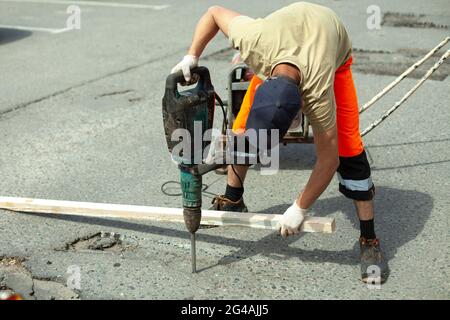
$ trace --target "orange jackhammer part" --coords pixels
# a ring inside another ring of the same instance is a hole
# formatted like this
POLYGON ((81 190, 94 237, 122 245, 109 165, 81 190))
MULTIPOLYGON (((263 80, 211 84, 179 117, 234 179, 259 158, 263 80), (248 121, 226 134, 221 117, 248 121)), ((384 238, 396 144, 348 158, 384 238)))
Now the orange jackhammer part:
POLYGON ((350 57, 345 64, 338 68, 335 74, 334 89, 336 104, 336 116, 338 136, 338 142, 339 156, 344 157, 351 157, 361 154, 364 149, 359 129, 359 112, 357 95, 351 71, 352 57, 350 57))
POLYGON ((232 131, 236 134, 241 134, 245 132, 246 127, 246 123, 249 115, 256 91, 259 86, 263 81, 259 77, 253 76, 249 84, 249 86, 242 102, 240 110, 233 124, 232 131))

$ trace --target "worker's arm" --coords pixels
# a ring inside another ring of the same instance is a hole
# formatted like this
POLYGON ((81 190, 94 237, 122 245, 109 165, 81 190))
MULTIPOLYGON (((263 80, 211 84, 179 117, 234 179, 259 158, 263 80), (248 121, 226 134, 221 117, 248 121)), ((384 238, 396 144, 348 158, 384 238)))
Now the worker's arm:
POLYGON ((323 132, 314 132, 314 141, 316 148, 317 160, 308 182, 296 203, 301 207, 299 208, 307 209, 312 205, 325 190, 331 181, 339 165, 338 143, 337 138, 337 130, 335 125, 333 128, 323 132))
POLYGON ((193 56, 200 57, 204 49, 211 39, 216 35, 220 29, 227 38, 228 36, 228 27, 231 20, 235 17, 241 15, 238 13, 219 6, 211 6, 207 11, 202 17, 199 21, 195 30, 191 46, 188 54, 193 56))
POLYGON ((182 70, 186 81, 190 82, 190 69, 197 66, 199 58, 203 52, 206 46, 217 33, 220 29, 227 38, 228 36, 228 29, 230 21, 235 17, 241 15, 238 13, 219 6, 211 6, 199 21, 196 27, 191 45, 187 55, 183 59, 183 60, 172 69, 171 74, 182 70))
POLYGON ((339 165, 338 147, 337 140, 337 131, 335 125, 333 128, 323 132, 314 132, 314 140, 316 147, 317 161, 307 184, 300 196, 286 211, 281 218, 279 222, 279 230, 282 236, 286 236, 298 233, 302 222, 307 214, 307 210, 312 205, 328 186, 339 165))

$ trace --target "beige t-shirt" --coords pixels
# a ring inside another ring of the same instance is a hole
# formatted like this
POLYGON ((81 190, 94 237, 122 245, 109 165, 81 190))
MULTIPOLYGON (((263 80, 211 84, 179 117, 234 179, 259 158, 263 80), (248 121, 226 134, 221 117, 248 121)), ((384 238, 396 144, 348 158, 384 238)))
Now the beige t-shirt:
POLYGON ((238 16, 231 20, 229 27, 229 37, 231 45, 240 51, 242 59, 249 65, 260 78, 265 79, 270 75, 274 67, 280 63, 290 63, 298 67, 302 74, 301 90, 303 102, 303 110, 315 130, 321 131, 331 128, 336 122, 334 93, 333 88, 335 71, 350 58, 352 49, 351 42, 342 23, 333 11, 323 6, 304 2, 298 2, 278 10, 264 18, 255 19, 245 16, 238 16))

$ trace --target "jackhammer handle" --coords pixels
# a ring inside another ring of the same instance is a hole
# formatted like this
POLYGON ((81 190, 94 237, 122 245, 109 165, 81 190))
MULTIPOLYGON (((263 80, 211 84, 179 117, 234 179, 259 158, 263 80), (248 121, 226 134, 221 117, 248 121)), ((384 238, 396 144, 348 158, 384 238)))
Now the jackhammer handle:
MULTIPOLYGON (((191 75, 196 74, 200 77, 198 83, 204 87, 202 88, 212 88, 212 85, 209 70, 203 66, 199 66, 191 69, 191 75)), ((178 88, 178 84, 182 84, 186 82, 182 71, 181 70, 177 72, 169 75, 166 80, 166 89, 172 90, 176 91, 178 88)))

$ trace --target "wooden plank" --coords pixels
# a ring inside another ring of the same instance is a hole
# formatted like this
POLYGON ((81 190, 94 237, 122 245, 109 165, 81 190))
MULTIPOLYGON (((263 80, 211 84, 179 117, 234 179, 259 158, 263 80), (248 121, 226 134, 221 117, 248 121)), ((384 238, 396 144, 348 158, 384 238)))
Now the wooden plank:
MULTIPOLYGON (((178 208, 154 207, 146 206, 111 204, 50 200, 12 197, 0 197, 0 209, 4 209, 21 212, 84 216, 90 217, 130 219, 159 221, 184 222, 182 209, 178 208)), ((223 211, 202 210, 202 219, 201 223, 205 225, 240 226, 262 229, 275 230, 281 215, 275 214, 266 214, 227 212, 223 211)), ((302 225, 301 231, 306 232, 314 232, 331 233, 335 231, 335 221, 333 218, 317 217, 307 217, 302 225)))

